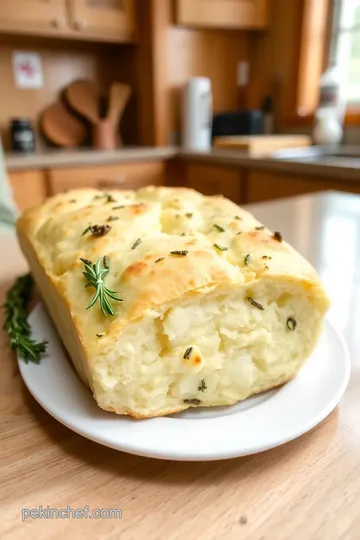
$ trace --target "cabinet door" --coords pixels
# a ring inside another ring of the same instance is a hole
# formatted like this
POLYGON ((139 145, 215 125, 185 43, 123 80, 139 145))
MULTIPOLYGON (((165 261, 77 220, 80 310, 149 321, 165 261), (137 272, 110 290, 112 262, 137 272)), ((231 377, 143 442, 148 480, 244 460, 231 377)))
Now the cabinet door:
POLYGON ((104 38, 104 40, 119 41, 130 41, 134 39, 136 34, 135 11, 134 0, 70 0, 70 14, 72 27, 78 32, 85 36, 95 36, 104 38))
POLYGON ((261 28, 266 26, 268 22, 268 0, 177 0, 177 22, 181 24, 192 26, 235 28, 261 28))
POLYGON ((27 32, 59 30, 67 26, 66 0, 1 0, 0 5, 0 30, 21 31, 27 32))
POLYGON ((238 204, 242 202, 242 173, 237 169, 232 169, 218 166, 192 163, 186 166, 186 180, 187 186, 200 192, 206 195, 216 195, 221 194, 238 204))
POLYGON ((54 194, 73 189, 90 187, 102 190, 123 189, 137 189, 149 185, 163 185, 165 180, 165 165, 161 162, 149 162, 143 163, 118 165, 96 166, 90 167, 64 168, 53 170, 49 172, 50 193, 54 194))
POLYGON ((266 173, 253 171, 249 173, 247 180, 247 202, 251 203, 294 196, 321 191, 332 190, 356 193, 360 193, 360 184, 354 183, 322 179, 314 177, 301 177, 290 175, 279 175, 275 173, 266 173))
POLYGON ((8 174, 15 201, 18 207, 21 211, 27 208, 41 204, 45 201, 47 194, 47 189, 45 175, 44 171, 37 170, 32 171, 27 171, 11 172, 8 174))

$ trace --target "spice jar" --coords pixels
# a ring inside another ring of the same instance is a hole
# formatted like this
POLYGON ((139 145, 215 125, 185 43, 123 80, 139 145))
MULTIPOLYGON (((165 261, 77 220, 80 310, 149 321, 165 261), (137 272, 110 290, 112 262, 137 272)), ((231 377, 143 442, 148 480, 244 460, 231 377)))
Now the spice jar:
POLYGON ((29 119, 25 118, 15 118, 11 120, 10 128, 11 136, 11 146, 12 150, 19 152, 27 153, 35 151, 35 137, 33 129, 29 119))

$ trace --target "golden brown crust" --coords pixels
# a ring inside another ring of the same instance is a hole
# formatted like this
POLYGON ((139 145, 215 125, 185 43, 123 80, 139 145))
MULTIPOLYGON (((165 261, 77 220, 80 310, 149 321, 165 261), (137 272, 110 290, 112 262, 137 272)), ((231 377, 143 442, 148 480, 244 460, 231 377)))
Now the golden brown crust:
MULTIPOLYGON (((160 317, 171 303, 183 303, 192 298, 196 300, 213 291, 229 291, 253 287, 263 280, 277 288, 284 284, 301 289, 311 302, 316 302, 319 311, 326 311, 329 302, 314 269, 278 235, 262 226, 252 215, 223 197, 206 197, 192 190, 172 188, 148 188, 135 192, 113 191, 110 199, 107 194, 91 189, 77 190, 50 198, 40 207, 26 211, 16 224, 21 245, 64 343, 80 376, 96 394, 95 369, 102 358, 111 358, 110 348, 124 332, 149 316, 160 317), (117 293, 124 301, 115 305, 117 315, 105 319, 98 307, 86 309, 94 293, 93 289, 85 288, 84 265, 79 258, 94 261, 107 255, 111 268, 106 278, 106 286, 117 293), (103 236, 92 236, 89 225, 108 225, 103 236), (98 340, 97 334, 105 336, 98 340)), ((101 401, 100 406, 105 409, 139 418, 161 416, 187 409, 188 405, 174 407, 170 406, 144 414, 135 408, 110 406, 101 401)), ((192 361, 193 370, 203 364, 202 358, 198 363, 195 355, 192 361)), ((165 348, 171 349, 172 345, 169 340, 165 348)))

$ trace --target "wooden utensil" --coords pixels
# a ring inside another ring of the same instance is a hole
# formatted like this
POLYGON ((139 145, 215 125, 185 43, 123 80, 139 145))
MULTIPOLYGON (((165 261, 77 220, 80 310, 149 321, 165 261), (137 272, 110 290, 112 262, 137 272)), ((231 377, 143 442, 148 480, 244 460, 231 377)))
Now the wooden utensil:
POLYGON ((96 124, 93 125, 92 132, 92 136, 93 146, 98 149, 105 150, 113 150, 116 148, 117 144, 114 128, 109 119, 109 118, 99 120, 96 124))
POLYGON ((288 148, 306 147, 311 145, 311 137, 304 135, 254 135, 252 136, 232 136, 216 137, 213 144, 215 148, 220 148, 245 151, 252 156, 266 156, 276 151, 288 148))
POLYGON ((118 82, 111 84, 110 90, 109 101, 109 106, 107 118, 115 130, 117 130, 119 123, 131 94, 131 87, 127 85, 118 82))
POLYGON ((65 96, 67 101, 72 108, 90 121, 91 123, 96 124, 99 120, 99 94, 96 86, 91 80, 78 80, 68 86, 65 91, 65 96))
POLYGON ((40 121, 41 129, 47 139, 59 146, 66 147, 75 147, 84 141, 86 134, 86 126, 79 120, 69 112, 62 102, 57 102, 46 108, 42 114, 40 121))

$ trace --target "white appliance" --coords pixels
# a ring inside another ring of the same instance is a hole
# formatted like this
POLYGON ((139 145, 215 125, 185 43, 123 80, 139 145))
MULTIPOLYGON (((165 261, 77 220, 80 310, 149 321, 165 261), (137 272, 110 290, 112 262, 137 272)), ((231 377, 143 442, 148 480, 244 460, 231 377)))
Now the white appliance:
POLYGON ((197 150, 207 150, 211 148, 212 114, 212 100, 211 83, 210 79, 203 77, 194 77, 187 82, 183 90, 182 101, 182 144, 186 149, 197 150))

